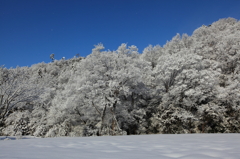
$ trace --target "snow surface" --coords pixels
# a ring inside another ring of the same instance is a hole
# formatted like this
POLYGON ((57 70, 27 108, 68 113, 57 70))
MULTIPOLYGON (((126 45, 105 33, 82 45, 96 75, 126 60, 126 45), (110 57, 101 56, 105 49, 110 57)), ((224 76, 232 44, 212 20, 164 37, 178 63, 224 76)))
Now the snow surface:
POLYGON ((130 159, 240 159, 240 134, 178 134, 180 135, 172 134, 164 134, 159 135, 150 135, 128 136, 114 136, 92 137, 70 137, 48 138, 43 138, 25 137, 16 141, 14 137, 0 137, 0 159, 43 159, 47 158, 56 159, 130 159))

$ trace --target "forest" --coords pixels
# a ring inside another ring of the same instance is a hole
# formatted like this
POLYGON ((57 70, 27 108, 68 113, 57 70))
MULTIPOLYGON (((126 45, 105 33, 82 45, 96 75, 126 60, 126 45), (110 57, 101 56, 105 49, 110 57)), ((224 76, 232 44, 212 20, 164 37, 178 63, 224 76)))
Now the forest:
POLYGON ((233 18, 225 18, 214 22, 210 25, 204 25, 196 29, 191 36, 184 34, 175 36, 163 46, 158 45, 154 46, 150 45, 144 49, 142 53, 137 52, 139 48, 122 43, 116 50, 106 50, 102 44, 95 45, 91 54, 86 57, 76 57, 69 59, 54 60, 49 63, 40 63, 27 67, 7 68, 0 66, 0 136, 14 136, 29 135, 38 137, 81 136, 126 135, 155 134, 211 133, 240 133, 240 21, 233 18))

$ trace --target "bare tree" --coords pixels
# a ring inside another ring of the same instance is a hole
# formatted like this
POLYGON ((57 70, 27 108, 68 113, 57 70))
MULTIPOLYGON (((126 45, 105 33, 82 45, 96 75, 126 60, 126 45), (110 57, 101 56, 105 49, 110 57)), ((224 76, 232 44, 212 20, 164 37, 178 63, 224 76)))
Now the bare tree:
POLYGON ((3 67, 0 67, 0 123, 4 122, 4 119, 12 112, 15 107, 19 107, 22 106, 28 102, 32 102, 34 100, 38 99, 38 97, 42 89, 38 89, 36 85, 30 82, 29 77, 26 72, 23 68, 7 69, 3 67))
POLYGON ((55 58, 53 57, 56 55, 52 54, 51 53, 50 58, 52 61, 53 63, 55 58))

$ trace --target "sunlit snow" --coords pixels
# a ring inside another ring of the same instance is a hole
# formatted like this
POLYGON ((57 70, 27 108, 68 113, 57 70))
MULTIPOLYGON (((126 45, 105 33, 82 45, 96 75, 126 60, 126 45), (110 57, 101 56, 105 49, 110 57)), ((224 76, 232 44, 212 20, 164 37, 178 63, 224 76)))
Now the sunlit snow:
POLYGON ((193 134, 167 135, 163 135, 151 135, 129 136, 114 136, 92 137, 76 137, 46 138, 23 137, 23 139, 15 140, 15 137, 0 137, 0 159, 43 159, 47 158, 56 159, 130 159, 240 159, 240 134, 193 134))

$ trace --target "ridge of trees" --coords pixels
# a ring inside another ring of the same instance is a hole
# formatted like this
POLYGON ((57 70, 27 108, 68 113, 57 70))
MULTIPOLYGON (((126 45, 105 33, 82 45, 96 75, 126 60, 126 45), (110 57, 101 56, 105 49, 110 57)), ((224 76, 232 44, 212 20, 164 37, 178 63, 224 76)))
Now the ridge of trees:
POLYGON ((218 21, 208 26, 203 26, 195 30, 191 36, 178 34, 162 47, 158 45, 154 46, 150 45, 140 54, 136 46, 120 45, 116 51, 104 51, 104 46, 100 44, 96 45, 91 54, 85 58, 77 57, 67 60, 55 60, 51 63, 41 63, 26 67, 19 67, 15 69, 7 69, 0 66, 0 135, 31 135, 43 137, 70 136, 88 136, 165 133, 240 133, 240 26, 240 22, 233 18, 226 18, 218 21))

